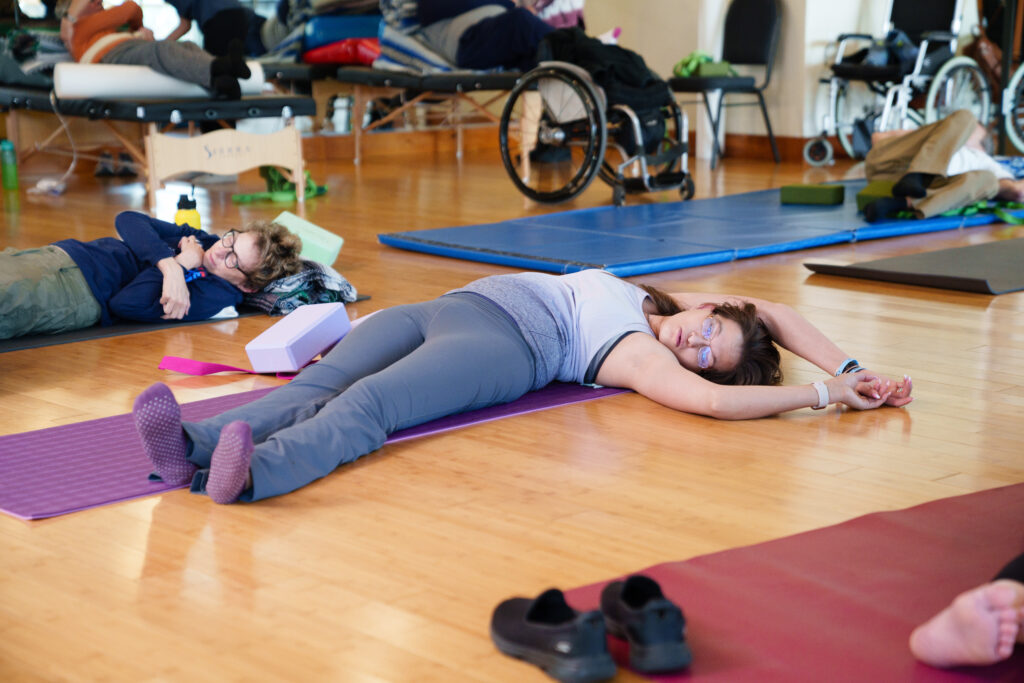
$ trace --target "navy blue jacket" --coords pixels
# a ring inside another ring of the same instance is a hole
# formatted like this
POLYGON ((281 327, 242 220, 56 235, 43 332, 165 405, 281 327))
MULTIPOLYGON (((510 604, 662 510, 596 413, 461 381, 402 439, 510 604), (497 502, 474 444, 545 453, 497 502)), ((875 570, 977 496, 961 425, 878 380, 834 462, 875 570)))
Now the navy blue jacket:
MULTIPOLYGON (((160 260, 177 255, 180 251, 177 246, 183 236, 193 235, 206 250, 220 239, 216 236, 187 226, 178 226, 138 212, 123 212, 115 218, 115 228, 121 239, 109 237, 86 242, 72 239, 63 240, 53 243, 68 254, 80 269, 101 308, 101 325, 110 325, 117 319, 151 322, 162 321, 163 309, 161 303, 163 275, 156 265, 160 260)), ((200 268, 186 273, 190 302, 189 313, 182 319, 187 321, 208 319, 226 307, 241 304, 244 293, 224 279, 200 268)))
POLYGON ((516 5, 509 0, 421 0, 418 4, 418 19, 421 25, 426 26, 441 20, 451 18, 485 5, 498 5, 512 10, 516 5))

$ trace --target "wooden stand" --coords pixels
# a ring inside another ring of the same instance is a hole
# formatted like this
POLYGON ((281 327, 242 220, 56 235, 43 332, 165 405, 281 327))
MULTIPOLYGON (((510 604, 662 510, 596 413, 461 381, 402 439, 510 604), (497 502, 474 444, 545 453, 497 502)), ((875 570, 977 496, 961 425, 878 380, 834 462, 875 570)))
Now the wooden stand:
POLYGON ((290 118, 284 129, 268 134, 244 133, 228 127, 197 136, 194 124, 189 124, 187 133, 161 131, 157 123, 104 120, 94 121, 78 117, 64 117, 74 141, 73 148, 60 140, 65 133, 62 126, 53 127, 54 113, 12 109, 8 114, 8 131, 21 161, 38 152, 78 155, 91 158, 82 150, 110 145, 122 146, 146 175, 150 210, 156 210, 156 191, 163 181, 179 174, 189 172, 232 174, 265 165, 283 167, 290 181, 295 182, 297 202, 303 204, 305 197, 305 178, 301 136, 290 118))
POLYGON ((156 209, 156 189, 164 180, 185 172, 194 171, 221 174, 235 173, 264 165, 278 166, 290 171, 291 181, 295 183, 297 203, 302 204, 305 198, 305 178, 301 137, 296 127, 290 124, 281 130, 268 134, 247 133, 227 128, 192 137, 159 132, 156 123, 151 123, 145 138, 149 195, 151 211, 156 209))

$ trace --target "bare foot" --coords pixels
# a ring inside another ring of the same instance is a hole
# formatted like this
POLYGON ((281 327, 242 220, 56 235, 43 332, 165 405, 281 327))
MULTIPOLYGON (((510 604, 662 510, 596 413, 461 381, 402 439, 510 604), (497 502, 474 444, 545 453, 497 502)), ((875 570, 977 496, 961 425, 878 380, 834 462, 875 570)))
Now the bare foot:
POLYGON ((958 596, 948 607, 915 630, 910 637, 910 649, 917 658, 927 664, 938 667, 991 664, 1008 658, 1012 652, 1016 638, 1020 632, 1021 602, 1024 598, 1024 588, 1017 582, 1002 580, 978 586, 958 596))
POLYGON ((998 181, 999 189, 995 199, 1006 201, 1015 202, 1024 201, 1024 180, 1020 180, 1001 179, 998 181))
POLYGON ((872 145, 883 141, 889 139, 905 135, 911 131, 899 129, 894 130, 872 132, 871 137, 872 145))

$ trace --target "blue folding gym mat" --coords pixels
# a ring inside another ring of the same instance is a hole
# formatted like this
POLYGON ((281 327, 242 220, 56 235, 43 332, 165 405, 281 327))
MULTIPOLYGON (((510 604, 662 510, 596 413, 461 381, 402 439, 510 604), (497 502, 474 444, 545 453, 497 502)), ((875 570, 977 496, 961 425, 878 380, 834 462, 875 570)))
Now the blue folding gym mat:
POLYGON ((781 205, 779 189, 774 189, 708 199, 617 207, 607 206, 528 217, 488 224, 431 229, 377 235, 381 243, 407 250, 561 274, 595 267, 623 277, 680 269, 835 244, 967 227, 995 222, 999 219, 990 214, 942 217, 920 220, 904 219, 868 224, 857 211, 855 194, 866 184, 863 180, 845 181, 845 202, 842 206, 781 205))

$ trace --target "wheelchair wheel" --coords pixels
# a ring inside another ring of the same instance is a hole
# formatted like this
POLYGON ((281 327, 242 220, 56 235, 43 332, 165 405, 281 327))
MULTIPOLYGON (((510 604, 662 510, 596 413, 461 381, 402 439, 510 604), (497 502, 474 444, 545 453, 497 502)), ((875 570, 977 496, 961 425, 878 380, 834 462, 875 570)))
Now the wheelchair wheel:
POLYGON ((691 176, 687 176, 682 187, 679 188, 679 193, 681 200, 686 201, 692 199, 695 194, 695 184, 691 176))
POLYGON ((1010 140, 1018 150, 1024 151, 1024 67, 1019 67, 1014 73, 1004 94, 1004 109, 1007 113, 1006 118, 1006 131, 1010 140), (1008 96, 1009 102, 1005 101, 1008 96))
POLYGON ((835 129, 835 134, 845 153, 851 158, 856 158, 853 142, 853 135, 855 120, 858 112, 873 110, 875 96, 864 90, 870 99, 862 101, 863 95, 858 99, 858 92, 852 92, 849 83, 840 83, 835 99, 831 103, 833 109, 830 113, 835 129))
POLYGON ((833 149, 831 143, 824 136, 807 141, 803 150, 803 157, 810 165, 818 167, 830 165, 834 162, 833 149))
POLYGON ((552 66, 542 66, 525 74, 511 91, 500 119, 499 130, 500 151, 505 168, 516 187, 529 198, 539 202, 556 203, 574 198, 590 184, 598 172, 604 155, 607 138, 605 112, 593 87, 590 83, 568 70, 552 66))
POLYGON ((925 122, 930 123, 944 118, 956 110, 965 109, 971 111, 982 125, 987 125, 989 118, 991 99, 990 87, 984 74, 974 60, 966 57, 956 57, 944 63, 932 80, 926 97, 925 122))

